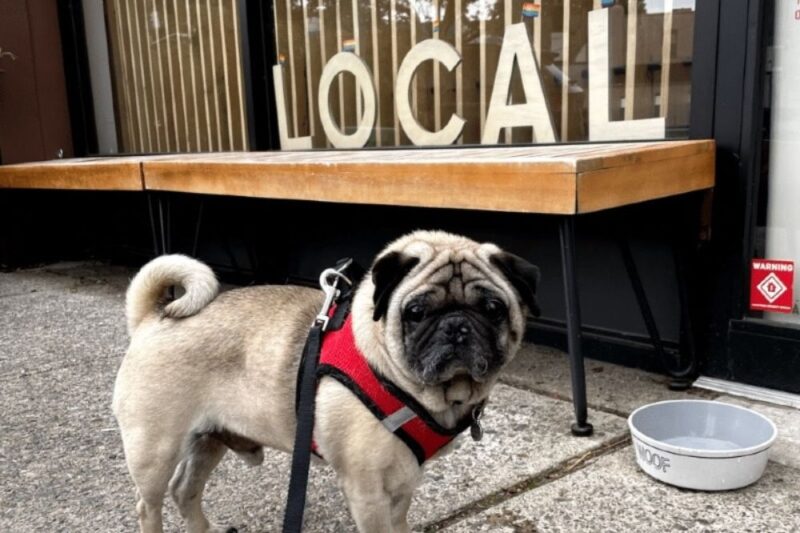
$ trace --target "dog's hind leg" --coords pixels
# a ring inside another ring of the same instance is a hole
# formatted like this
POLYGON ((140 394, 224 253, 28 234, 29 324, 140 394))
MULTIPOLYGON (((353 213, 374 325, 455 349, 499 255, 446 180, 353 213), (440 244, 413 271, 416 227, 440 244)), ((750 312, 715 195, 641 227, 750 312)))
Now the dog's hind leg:
POLYGON ((126 459, 129 470, 137 489, 138 502, 136 506, 141 533, 159 533, 163 532, 162 515, 163 499, 180 454, 183 442, 177 436, 171 439, 163 438, 154 438, 151 433, 129 432, 123 432, 123 441, 126 459))
POLYGON ((209 522, 202 511, 202 495, 208 478, 213 470, 218 464, 227 450, 226 446, 206 433, 193 438, 169 485, 170 492, 187 524, 187 530, 191 533, 215 533, 236 532, 235 528, 225 528, 217 526, 209 522))

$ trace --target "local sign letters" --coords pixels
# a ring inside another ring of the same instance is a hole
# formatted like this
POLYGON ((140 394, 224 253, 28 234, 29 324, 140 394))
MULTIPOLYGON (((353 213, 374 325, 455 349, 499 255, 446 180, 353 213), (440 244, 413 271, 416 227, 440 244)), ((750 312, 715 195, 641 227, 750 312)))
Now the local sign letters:
MULTIPOLYGON (((557 138, 542 86, 539 68, 524 23, 506 26, 481 138, 481 144, 496 144, 503 128, 532 127, 535 142, 556 142, 557 138), (508 103, 515 62, 519 68, 524 98, 522 103, 508 103)), ((351 51, 342 51, 333 56, 323 68, 318 88, 319 117, 327 139, 334 148, 360 148, 366 145, 375 127, 378 100, 372 74, 364 60, 351 51), (334 80, 345 71, 354 76, 356 89, 364 100, 358 126, 354 132, 347 134, 341 131, 334 121, 329 104, 329 91, 334 80)), ((665 137, 665 122, 664 117, 612 122, 609 117, 609 10, 599 9, 588 13, 589 37, 589 139, 594 141, 652 139, 665 137)), ((400 126, 415 146, 451 145, 458 140, 466 121, 454 112, 439 131, 427 130, 414 116, 409 98, 409 92, 415 71, 425 61, 437 61, 450 71, 458 67, 462 58, 457 49, 448 42, 437 39, 427 39, 416 44, 404 58, 397 72, 395 90, 395 108, 400 126)), ((312 149, 311 136, 290 137, 284 89, 283 64, 272 66, 281 149, 312 149)))

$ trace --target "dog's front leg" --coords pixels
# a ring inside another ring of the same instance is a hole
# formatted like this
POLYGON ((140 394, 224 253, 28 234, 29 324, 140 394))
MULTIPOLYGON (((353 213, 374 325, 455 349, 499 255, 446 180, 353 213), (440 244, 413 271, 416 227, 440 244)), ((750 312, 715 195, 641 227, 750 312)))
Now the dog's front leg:
POLYGON ((391 500, 391 509, 392 531, 394 533, 410 533, 410 528, 407 517, 412 498, 412 492, 402 492, 394 495, 391 500))
POLYGON ((357 477, 344 478, 341 483, 342 489, 347 499, 350 510, 360 533, 385 533, 393 531, 392 518, 392 497, 384 490, 383 481, 379 476, 357 477))

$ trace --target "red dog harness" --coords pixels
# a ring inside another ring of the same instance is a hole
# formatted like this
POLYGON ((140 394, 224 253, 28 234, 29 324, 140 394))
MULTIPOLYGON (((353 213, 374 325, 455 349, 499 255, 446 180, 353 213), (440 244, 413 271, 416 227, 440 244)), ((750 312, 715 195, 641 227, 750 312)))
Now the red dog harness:
POLYGON ((393 383, 375 373, 356 346, 352 329, 352 318, 348 316, 342 327, 336 330, 328 330, 324 335, 317 374, 318 378, 328 376, 338 381, 354 393, 381 423, 385 428, 403 441, 415 455, 420 465, 430 458, 468 427, 478 424, 482 404, 450 430, 437 423, 417 401, 393 383))

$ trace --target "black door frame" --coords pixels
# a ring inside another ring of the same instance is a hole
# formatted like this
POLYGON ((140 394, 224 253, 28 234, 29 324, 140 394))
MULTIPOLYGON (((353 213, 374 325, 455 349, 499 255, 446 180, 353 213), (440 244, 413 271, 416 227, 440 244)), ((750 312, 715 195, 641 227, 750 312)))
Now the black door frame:
POLYGON ((765 320, 748 311, 750 264, 756 250, 756 234, 763 196, 764 114, 766 51, 772 32, 774 0, 703 0, 697 2, 695 53, 696 76, 693 80, 692 138, 710 137, 716 139, 718 151, 717 174, 712 221, 712 237, 701 255, 702 273, 695 290, 704 294, 704 305, 695 323, 704 333, 700 335, 707 358, 701 368, 704 374, 713 377, 792 392, 800 392, 800 327, 765 320), (707 95, 697 94, 708 87, 714 87, 707 95), (699 78, 708 78, 699 84, 699 78))

